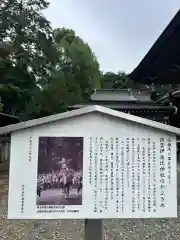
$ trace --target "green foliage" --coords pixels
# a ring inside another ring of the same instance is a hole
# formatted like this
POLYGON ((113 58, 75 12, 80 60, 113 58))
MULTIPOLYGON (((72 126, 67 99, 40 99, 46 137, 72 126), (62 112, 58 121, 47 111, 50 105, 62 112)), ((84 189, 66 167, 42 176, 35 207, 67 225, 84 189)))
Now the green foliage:
MULTIPOLYGON (((77 36, 74 31, 70 29, 60 28, 52 30, 50 22, 43 16, 42 11, 47 8, 49 4, 47 0, 2 0, 0 7, 0 100, 0 111, 18 116, 24 120, 55 114, 66 110, 69 105, 86 102, 95 88, 101 88, 105 89, 114 88, 141 88, 145 86, 135 83, 124 72, 112 73, 114 72, 100 73, 98 61, 87 43, 77 36)), ((168 90, 161 87, 153 92, 152 97, 157 98, 163 95, 168 90)))
POLYGON ((27 72, 25 67, 22 66, 18 64, 19 65, 13 66, 11 65, 10 61, 1 59, 0 62, 2 71, 1 72, 0 76, 1 82, 0 89, 0 93, 2 104, 4 105, 3 110, 6 114, 7 113, 14 115, 19 115, 26 108, 26 104, 31 100, 32 91, 36 88, 36 82, 32 75, 27 72))
POLYGON ((72 30, 61 28, 63 29, 56 29, 54 32, 54 36, 59 55, 59 60, 57 68, 62 70, 67 81, 66 84, 70 92, 75 91, 73 92, 82 98, 80 100, 87 99, 92 92, 94 88, 98 88, 100 85, 100 76, 99 65, 95 56, 86 42, 85 44, 84 41, 77 36, 76 36, 74 31, 72 30))
POLYGON ((83 42, 83 40, 76 36, 74 31, 65 28, 52 30, 50 22, 42 15, 42 11, 48 7, 49 3, 45 0, 2 0, 0 8, 0 95, 4 113, 17 115, 22 119, 26 119, 44 116, 67 110, 67 106, 79 102, 83 102, 87 100, 94 88, 99 86, 100 80, 100 76, 99 65, 88 44, 83 42))
POLYGON ((106 89, 130 89, 135 89, 144 87, 144 85, 137 83, 136 83, 130 79, 126 73, 122 72, 115 73, 111 72, 107 72, 107 73, 101 75, 101 88, 106 89))
POLYGON ((151 100, 156 101, 162 97, 167 93, 173 91, 179 87, 177 85, 173 85, 173 87, 171 84, 167 85, 160 85, 148 86, 140 83, 136 83, 132 80, 129 77, 126 73, 122 72, 118 72, 117 74, 112 72, 108 72, 104 74, 102 72, 101 77, 101 88, 106 89, 112 89, 110 88, 117 89, 138 89, 150 87, 148 88, 151 89, 151 100))
POLYGON ((28 108, 28 112, 31 112, 30 117, 40 117, 61 112, 66 110, 68 106, 78 103, 87 101, 92 92, 98 85, 100 81, 100 76, 99 65, 97 61, 88 44, 84 43, 83 40, 76 36, 74 31, 67 29, 63 28, 54 30, 54 45, 57 50, 57 55, 56 62, 54 66, 49 75, 44 82, 41 89, 36 94, 33 100, 28 108))
POLYGON ((4 0, 0 8, 0 36, 3 43, 9 42, 13 48, 13 52, 10 57, 13 66, 23 63, 23 65, 27 67, 27 71, 29 71, 35 78, 41 79, 49 68, 51 64, 50 60, 53 53, 51 48, 52 44, 52 31, 50 23, 45 19, 41 12, 44 9, 48 6, 48 2, 44 0, 21 0, 4 0))
POLYGON ((178 85, 177 84, 171 85, 172 84, 167 84, 165 85, 156 85, 152 87, 151 99, 154 101, 156 101, 161 98, 165 95, 170 92, 172 92, 178 89, 178 85))
POLYGON ((53 39, 52 36, 51 24, 45 19, 40 12, 48 6, 48 2, 44 0, 2 0, 0 8, 0 37, 1 41, 0 56, 0 85, 1 83, 0 92, 1 100, 4 105, 4 112, 16 115, 25 115, 25 110, 26 106, 30 101, 37 87, 37 83, 41 84, 42 79, 46 77, 48 70, 52 67, 51 58, 53 52, 51 48, 53 39))

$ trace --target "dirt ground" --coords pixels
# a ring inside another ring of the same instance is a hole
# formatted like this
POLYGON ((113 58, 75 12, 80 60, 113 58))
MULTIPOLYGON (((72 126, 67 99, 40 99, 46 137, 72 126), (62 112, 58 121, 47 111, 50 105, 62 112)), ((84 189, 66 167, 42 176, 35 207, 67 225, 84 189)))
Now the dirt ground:
MULTIPOLYGON (((47 221, 43 220, 39 221, 27 221, 7 220, 7 205, 8 195, 7 197, 8 189, 8 176, 1 173, 0 178, 0 240, 15 240, 19 239, 24 240, 79 240, 83 239, 84 231, 84 221, 76 220, 69 220, 47 221)), ((178 219, 144 220, 112 220, 104 221, 104 240, 121 240, 125 239, 130 240, 180 240, 180 208, 178 208, 178 219)))

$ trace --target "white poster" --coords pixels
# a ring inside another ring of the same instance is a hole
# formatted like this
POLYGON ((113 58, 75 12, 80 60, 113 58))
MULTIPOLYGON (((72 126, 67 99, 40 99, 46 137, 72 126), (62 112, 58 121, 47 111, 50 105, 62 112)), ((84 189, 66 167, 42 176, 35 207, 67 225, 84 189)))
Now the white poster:
POLYGON ((9 208, 8 217, 18 219, 52 219, 103 218, 153 218, 176 217, 177 212, 176 185, 176 137, 167 135, 161 136, 158 134, 147 136, 140 134, 135 136, 131 135, 124 136, 108 135, 96 136, 95 134, 87 136, 42 136, 28 135, 30 131, 22 136, 27 140, 27 144, 23 143, 21 133, 17 134, 12 142, 11 153, 10 185, 9 192, 9 208), (17 151, 17 146, 23 145, 22 150, 17 151))

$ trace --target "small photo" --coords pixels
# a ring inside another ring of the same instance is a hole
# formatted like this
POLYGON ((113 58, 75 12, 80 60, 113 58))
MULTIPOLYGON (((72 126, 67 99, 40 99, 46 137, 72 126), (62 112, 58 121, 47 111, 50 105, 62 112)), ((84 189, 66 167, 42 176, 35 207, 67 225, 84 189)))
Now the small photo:
POLYGON ((83 137, 39 137, 38 162, 37 188, 37 196, 36 205, 82 205, 83 181, 83 137))

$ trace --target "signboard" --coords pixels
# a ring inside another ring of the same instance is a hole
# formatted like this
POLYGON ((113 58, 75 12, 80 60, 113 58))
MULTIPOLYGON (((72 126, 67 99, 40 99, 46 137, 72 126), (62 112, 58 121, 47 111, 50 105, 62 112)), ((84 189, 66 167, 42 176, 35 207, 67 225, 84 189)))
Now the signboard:
POLYGON ((114 133, 109 125, 105 129, 101 121, 101 129, 93 128, 92 123, 84 130, 85 125, 79 124, 72 135, 69 134, 75 126, 72 123, 72 127, 60 129, 58 134, 57 125, 45 127, 24 130, 12 134, 10 171, 9 202, 8 217, 15 219, 51 219, 104 218, 151 218, 177 217, 176 155, 176 138, 174 134, 169 135, 162 131, 154 131, 151 129, 139 127, 132 131, 133 127, 129 125, 125 128, 114 126, 114 133))

